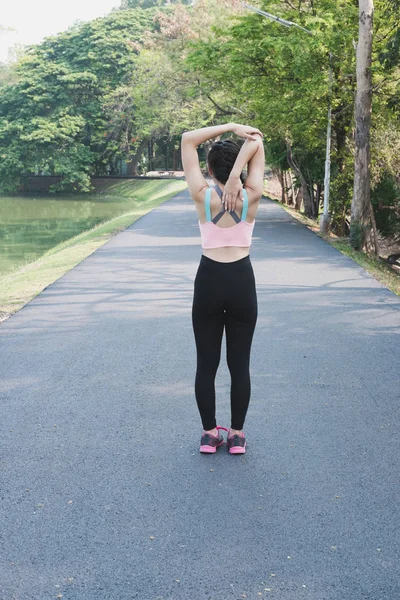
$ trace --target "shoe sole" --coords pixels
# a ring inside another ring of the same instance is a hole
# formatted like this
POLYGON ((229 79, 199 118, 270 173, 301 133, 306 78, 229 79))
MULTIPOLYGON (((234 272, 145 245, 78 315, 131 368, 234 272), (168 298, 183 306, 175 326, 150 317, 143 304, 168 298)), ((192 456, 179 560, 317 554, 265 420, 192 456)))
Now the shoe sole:
POLYGON ((200 446, 200 452, 203 453, 215 453, 217 448, 221 446, 224 442, 225 441, 221 441, 217 446, 213 446, 205 445, 200 446))
POLYGON ((246 441, 244 447, 238 446, 227 449, 230 454, 244 454, 246 451, 246 446, 247 444, 246 441))

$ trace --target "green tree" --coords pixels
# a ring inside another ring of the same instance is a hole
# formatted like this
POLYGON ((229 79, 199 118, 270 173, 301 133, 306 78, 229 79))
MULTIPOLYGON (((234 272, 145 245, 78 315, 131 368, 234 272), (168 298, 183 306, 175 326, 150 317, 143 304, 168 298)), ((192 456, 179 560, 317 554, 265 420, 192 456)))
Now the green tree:
MULTIPOLYGON (((263 2, 263 8, 298 23, 315 32, 312 37, 298 29, 287 29, 253 13, 247 13, 237 18, 235 23, 228 28, 218 28, 215 44, 200 42, 190 58, 192 67, 201 72, 204 85, 212 89, 217 81, 231 98, 229 104, 237 106, 264 131, 267 145, 272 145, 269 154, 273 157, 275 148, 284 143, 287 150, 287 160, 296 176, 298 186, 302 188, 306 215, 316 218, 318 214, 318 206, 323 180, 328 91, 328 55, 330 50, 334 53, 335 89, 341 91, 333 100, 334 113, 342 111, 340 128, 347 127, 346 119, 351 120, 342 109, 352 98, 354 83, 343 75, 352 70, 353 55, 352 48, 353 30, 351 26, 354 10, 352 6, 336 15, 333 7, 335 3, 326 1, 318 4, 331 9, 317 15, 311 3, 301 3, 301 12, 274 2, 263 2)), ((333 148, 342 161, 345 154, 344 142, 333 148)))
MULTIPOLYGON (((332 189, 331 204, 334 227, 340 232, 344 231, 345 219, 350 210, 353 182, 354 125, 353 116, 355 85, 355 53, 353 44, 358 32, 358 3, 351 0, 331 0, 288 2, 271 1, 257 2, 264 10, 295 22, 313 32, 312 37, 297 28, 288 29, 259 15, 248 12, 237 16, 234 24, 214 28, 216 35, 212 40, 199 40, 189 58, 191 68, 198 74, 204 90, 223 89, 225 100, 222 106, 236 106, 257 126, 264 131, 270 160, 274 165, 283 165, 282 144, 287 148, 286 161, 295 173, 297 186, 302 188, 306 215, 317 218, 323 183, 328 92, 328 53, 332 52, 334 78, 332 100, 332 189)), ((380 0, 376 10, 377 23, 373 65, 373 87, 381 93, 391 87, 391 82, 396 80, 394 73, 398 60, 393 48, 397 41, 399 15, 394 13, 399 3, 380 0), (389 67, 388 75, 383 74, 382 64, 385 59, 389 67)), ((380 97, 375 104, 378 111, 389 110, 380 97)), ((391 100, 394 105, 399 87, 396 83, 391 100)))
POLYGON ((47 39, 39 45, 31 47, 15 69, 17 82, 0 89, 0 186, 6 190, 16 189, 23 175, 34 172, 62 175, 63 179, 62 185, 75 185, 78 189, 87 190, 90 186, 90 175, 116 172, 117 163, 126 150, 109 133, 109 120, 104 109, 113 90, 131 77, 144 37, 154 26, 154 10, 137 9, 115 12, 107 17, 74 26, 66 32, 47 39))
POLYGON ((208 124, 222 118, 226 119, 239 114, 233 107, 227 110, 219 108, 219 102, 225 100, 225 92, 214 90, 212 97, 202 86, 198 73, 190 69, 185 60, 191 48, 191 43, 214 35, 211 29, 212 23, 218 21, 222 22, 230 16, 234 2, 211 0, 201 0, 192 7, 177 5, 156 14, 157 26, 141 51, 129 84, 117 88, 110 98, 108 109, 113 126, 113 134, 115 138, 129 139, 133 134, 136 146, 130 150, 130 172, 135 174, 138 162, 142 156, 147 157, 147 168, 154 168, 153 152, 155 148, 167 154, 171 154, 170 163, 174 169, 180 160, 179 143, 183 130, 208 124))

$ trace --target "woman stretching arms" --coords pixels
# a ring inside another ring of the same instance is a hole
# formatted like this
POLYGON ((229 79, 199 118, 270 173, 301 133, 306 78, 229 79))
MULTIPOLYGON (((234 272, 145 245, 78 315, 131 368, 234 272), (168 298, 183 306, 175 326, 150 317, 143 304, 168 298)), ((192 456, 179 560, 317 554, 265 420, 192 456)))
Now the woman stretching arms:
POLYGON ((195 395, 204 431, 200 443, 200 452, 214 453, 224 440, 219 430, 227 428, 216 426, 215 379, 220 360, 222 338, 225 327, 227 350, 227 362, 231 377, 231 426, 227 438, 228 451, 233 454, 243 454, 247 448, 243 427, 250 399, 251 388, 249 367, 251 346, 258 313, 254 273, 250 258, 250 248, 256 215, 263 188, 265 158, 261 132, 257 129, 233 123, 209 127, 183 133, 181 146, 183 166, 190 193, 197 211, 202 242, 202 254, 194 283, 194 293, 192 309, 192 320, 197 352, 197 368, 195 382, 195 395), (228 131, 246 139, 241 148, 231 140, 215 141, 207 154, 208 171, 215 184, 213 188, 209 187, 200 169, 197 146, 228 131), (242 172, 246 164, 248 173, 244 186, 242 172))

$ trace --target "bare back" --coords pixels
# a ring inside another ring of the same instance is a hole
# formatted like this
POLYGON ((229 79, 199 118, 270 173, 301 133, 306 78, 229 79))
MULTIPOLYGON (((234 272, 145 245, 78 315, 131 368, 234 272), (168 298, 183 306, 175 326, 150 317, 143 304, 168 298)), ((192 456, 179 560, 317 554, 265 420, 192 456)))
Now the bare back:
MULTIPOLYGON (((209 258, 221 262, 231 262, 242 259, 250 254, 250 246, 245 246, 241 247, 235 246, 225 246, 225 247, 206 249, 204 247, 202 253, 209 258)), ((260 198, 256 198, 253 190, 247 190, 245 186, 249 200, 247 214, 245 219, 248 223, 252 223, 256 218, 260 198)), ((210 205, 212 219, 221 211, 222 203, 219 194, 212 188, 210 205)), ((203 196, 194 201, 200 224, 206 223, 204 199, 206 191, 204 189, 203 196)), ((234 218, 227 210, 221 217, 216 225, 218 227, 225 228, 234 227, 236 224, 234 218)), ((243 207, 243 201, 238 199, 236 203, 235 212, 239 220, 241 216, 243 207)), ((224 186, 219 184, 220 189, 223 190, 224 186)))

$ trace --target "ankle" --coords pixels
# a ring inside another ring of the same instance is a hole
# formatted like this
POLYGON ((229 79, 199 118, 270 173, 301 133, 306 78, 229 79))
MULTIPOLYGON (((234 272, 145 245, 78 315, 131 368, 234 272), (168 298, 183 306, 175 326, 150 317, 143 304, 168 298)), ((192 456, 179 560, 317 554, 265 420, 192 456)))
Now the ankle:
POLYGON ((216 427, 210 430, 204 430, 204 433, 208 433, 212 435, 216 436, 218 435, 218 431, 216 427))
POLYGON ((234 435, 238 435, 243 436, 243 430, 239 430, 230 428, 228 433, 228 437, 232 437, 234 435))

